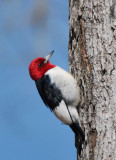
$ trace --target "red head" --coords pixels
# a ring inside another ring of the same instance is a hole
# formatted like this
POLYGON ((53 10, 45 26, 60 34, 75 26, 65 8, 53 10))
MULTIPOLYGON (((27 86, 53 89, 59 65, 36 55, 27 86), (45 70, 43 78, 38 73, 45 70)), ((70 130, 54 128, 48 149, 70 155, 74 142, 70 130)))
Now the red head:
POLYGON ((49 60, 54 51, 52 51, 47 57, 43 58, 39 57, 41 58, 37 58, 32 61, 29 66, 29 72, 32 79, 36 81, 42 77, 48 70, 55 67, 55 65, 50 64, 49 60))

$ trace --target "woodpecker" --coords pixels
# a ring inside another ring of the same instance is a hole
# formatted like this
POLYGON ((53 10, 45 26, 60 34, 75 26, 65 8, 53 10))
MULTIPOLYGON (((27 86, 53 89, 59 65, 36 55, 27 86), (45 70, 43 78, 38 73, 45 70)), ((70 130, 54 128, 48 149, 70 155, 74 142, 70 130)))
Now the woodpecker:
POLYGON ((75 79, 74 80, 73 76, 61 68, 57 66, 50 63, 49 60, 52 55, 54 52, 53 50, 49 55, 44 58, 42 57, 37 58, 32 61, 29 66, 29 72, 31 77, 35 82, 37 89, 46 106, 50 108, 50 110, 54 113, 57 118, 67 125, 71 126, 70 127, 76 135, 81 137, 82 141, 86 140, 85 139, 85 135, 82 129, 79 124, 79 116, 77 110, 80 100, 80 90, 75 79))

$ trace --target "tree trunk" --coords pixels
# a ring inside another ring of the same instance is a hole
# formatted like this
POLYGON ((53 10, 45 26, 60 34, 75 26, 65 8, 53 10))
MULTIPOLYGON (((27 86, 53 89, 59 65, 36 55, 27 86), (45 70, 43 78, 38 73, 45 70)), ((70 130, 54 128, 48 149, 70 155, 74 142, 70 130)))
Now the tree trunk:
MULTIPOLYGON (((111 0, 69 0, 69 66, 71 74, 76 78, 81 90, 81 101, 79 109, 79 112, 81 124, 82 127, 85 132, 86 138, 81 155, 79 159, 86 160, 115 160, 116 156, 116 101, 116 22, 116 18, 114 6, 116 2, 111 0)), ((76 138, 76 143, 78 140, 76 138)))

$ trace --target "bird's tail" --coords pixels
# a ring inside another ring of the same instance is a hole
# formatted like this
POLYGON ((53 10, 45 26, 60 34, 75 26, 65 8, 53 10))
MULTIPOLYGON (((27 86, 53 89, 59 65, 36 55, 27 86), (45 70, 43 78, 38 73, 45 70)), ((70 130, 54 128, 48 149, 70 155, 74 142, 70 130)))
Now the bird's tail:
POLYGON ((82 148, 82 144, 84 143, 85 139, 85 134, 81 127, 80 127, 79 123, 72 123, 70 126, 70 127, 73 131, 75 134, 77 138, 76 146, 78 151, 79 156, 80 156, 82 148))

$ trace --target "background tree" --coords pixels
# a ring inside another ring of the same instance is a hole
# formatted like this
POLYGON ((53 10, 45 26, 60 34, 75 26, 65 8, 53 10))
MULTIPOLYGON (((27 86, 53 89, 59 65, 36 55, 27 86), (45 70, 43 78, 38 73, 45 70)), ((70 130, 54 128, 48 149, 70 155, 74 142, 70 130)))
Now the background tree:
POLYGON ((116 101, 116 22, 115 24, 116 12, 116 2, 111 0, 81 0, 83 1, 75 0, 69 0, 69 61, 70 71, 74 76, 77 80, 80 86, 81 90, 81 102, 79 111, 80 115, 81 125, 85 131, 86 137, 86 141, 83 147, 80 159, 85 160, 114 160, 116 156, 116 101))

